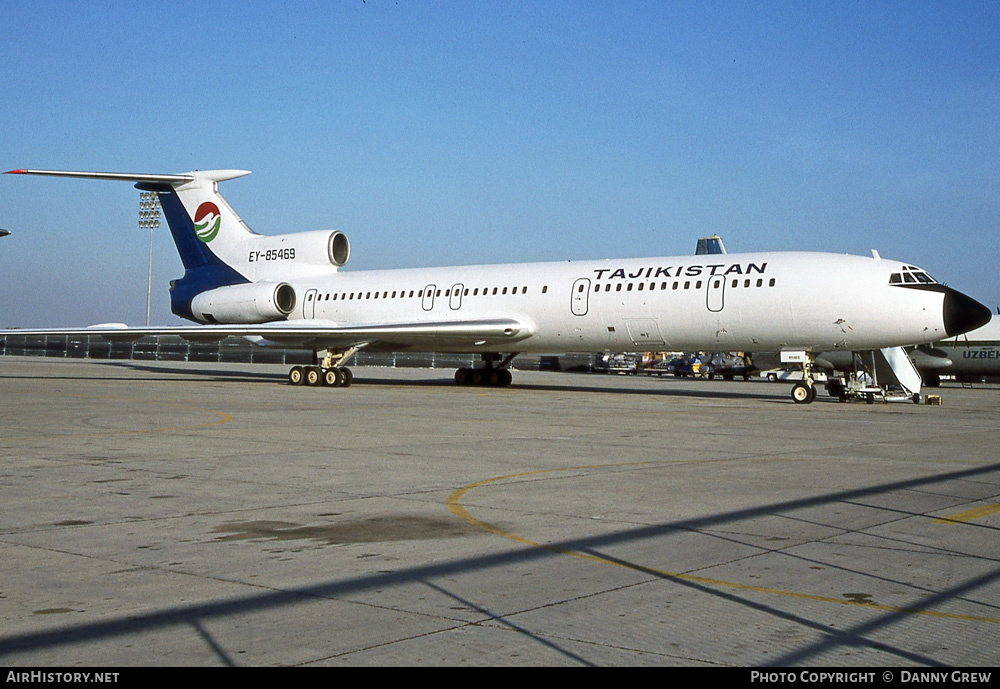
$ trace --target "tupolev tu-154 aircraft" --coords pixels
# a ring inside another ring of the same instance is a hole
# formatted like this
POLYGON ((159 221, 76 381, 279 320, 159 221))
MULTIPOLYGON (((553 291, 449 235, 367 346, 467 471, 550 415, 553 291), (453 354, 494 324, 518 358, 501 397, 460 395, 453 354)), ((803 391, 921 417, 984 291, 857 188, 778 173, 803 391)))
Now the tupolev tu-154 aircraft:
POLYGON ((218 183, 250 174, 240 170, 213 170, 164 175, 12 169, 11 173, 133 182, 138 190, 156 192, 184 267, 184 276, 170 282, 172 312, 199 325, 154 328, 108 324, 77 329, 0 331, 0 335, 99 335, 110 340, 135 340, 148 335, 177 335, 192 341, 216 341, 238 335, 264 343, 317 351, 317 366, 292 367, 287 378, 291 384, 347 386, 354 376, 344 365, 357 350, 479 353, 482 366, 456 370, 457 383, 507 386, 512 381, 509 364, 521 352, 539 353, 644 350, 777 351, 802 361, 806 376, 791 389, 794 402, 809 403, 817 396, 810 371, 817 352, 867 350, 937 341, 975 329, 990 320, 990 309, 931 278, 926 271, 904 262, 873 257, 803 252, 773 252, 362 271, 340 270, 351 254, 347 236, 338 230, 323 230, 267 236, 254 233, 218 193, 218 183))

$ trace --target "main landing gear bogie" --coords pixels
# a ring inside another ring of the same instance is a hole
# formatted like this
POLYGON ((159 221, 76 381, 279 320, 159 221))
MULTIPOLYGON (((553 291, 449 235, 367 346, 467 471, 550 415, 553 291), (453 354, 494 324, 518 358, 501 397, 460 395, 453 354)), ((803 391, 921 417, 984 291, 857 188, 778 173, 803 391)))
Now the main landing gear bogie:
POLYGON ((455 380, 457 384, 463 385, 487 386, 492 387, 508 387, 512 382, 512 374, 508 369, 486 368, 458 368, 455 373, 455 380))
POLYGON ((314 364, 309 366, 293 366, 288 373, 288 383, 295 386, 302 385, 332 387, 349 387, 353 381, 353 375, 350 369, 343 366, 360 346, 355 346, 345 351, 337 349, 327 349, 321 360, 318 356, 318 352, 314 352, 314 364))
POLYGON ((487 352, 480 355, 483 363, 482 367, 465 367, 457 369, 455 373, 456 384, 460 385, 498 387, 506 387, 512 384, 512 374, 508 367, 512 360, 516 357, 517 353, 504 354, 487 352))
POLYGON ((295 366, 289 371, 288 378, 289 385, 300 385, 334 387, 349 387, 353 381, 353 375, 350 369, 343 367, 295 366))

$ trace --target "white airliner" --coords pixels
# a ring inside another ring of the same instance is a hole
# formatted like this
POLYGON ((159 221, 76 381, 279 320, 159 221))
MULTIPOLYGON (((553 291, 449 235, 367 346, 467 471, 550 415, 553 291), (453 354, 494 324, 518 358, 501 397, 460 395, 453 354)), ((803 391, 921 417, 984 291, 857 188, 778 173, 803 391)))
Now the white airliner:
POLYGON ((115 324, 70 330, 9 330, 0 334, 96 334, 112 340, 131 340, 147 335, 178 335, 190 340, 216 341, 230 335, 326 353, 319 365, 291 368, 288 380, 294 384, 349 386, 353 375, 342 365, 358 350, 479 353, 483 366, 456 371, 456 382, 504 386, 511 382, 509 365, 517 354, 640 350, 777 351, 803 362, 807 376, 792 389, 792 399, 803 404, 816 398, 810 370, 816 352, 867 350, 941 340, 974 329, 990 319, 990 310, 972 299, 931 279, 926 272, 902 262, 873 257, 799 252, 730 254, 344 272, 350 251, 346 234, 330 230, 267 236, 254 233, 218 193, 217 183, 250 174, 239 170, 198 171, 169 175, 27 170, 11 170, 15 173, 134 182, 138 189, 157 193, 186 272, 170 286, 172 312, 201 325, 154 328, 115 324))

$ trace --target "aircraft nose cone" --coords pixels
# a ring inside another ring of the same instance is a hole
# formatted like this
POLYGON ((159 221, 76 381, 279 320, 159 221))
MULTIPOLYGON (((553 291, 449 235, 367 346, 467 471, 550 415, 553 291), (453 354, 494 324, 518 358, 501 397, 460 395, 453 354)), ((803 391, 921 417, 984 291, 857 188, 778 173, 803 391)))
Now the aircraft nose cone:
POLYGON ((990 309, 964 294, 950 288, 946 288, 943 307, 943 318, 946 331, 948 337, 958 335, 980 327, 990 321, 992 315, 990 309))

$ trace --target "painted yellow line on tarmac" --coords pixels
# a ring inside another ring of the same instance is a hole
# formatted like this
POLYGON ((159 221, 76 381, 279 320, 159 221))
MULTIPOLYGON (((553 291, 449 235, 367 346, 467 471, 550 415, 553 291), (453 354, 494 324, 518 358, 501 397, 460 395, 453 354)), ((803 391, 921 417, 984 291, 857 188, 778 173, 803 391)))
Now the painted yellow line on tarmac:
POLYGON ((933 523, 942 524, 959 524, 964 523, 995 514, 1000 513, 1000 503, 991 504, 956 513, 948 516, 935 519, 933 523))
POLYGON ((888 612, 911 614, 939 618, 1000 624, 1000 618, 960 614, 913 608, 879 604, 865 601, 837 598, 751 585, 641 566, 586 553, 550 546, 506 531, 494 525, 471 516, 461 503, 462 498, 471 490, 508 480, 549 473, 654 464, 655 462, 593 465, 550 469, 504 475, 469 484, 454 491, 447 499, 447 505, 450 512, 467 523, 487 532, 521 544, 588 561, 621 567, 661 577, 696 583, 702 585, 766 594, 811 601, 871 609, 888 612))

